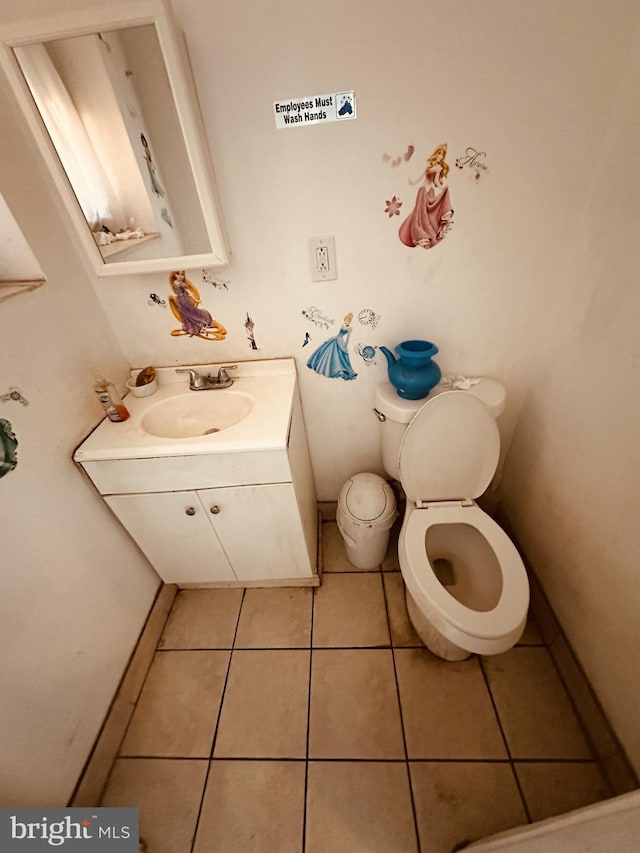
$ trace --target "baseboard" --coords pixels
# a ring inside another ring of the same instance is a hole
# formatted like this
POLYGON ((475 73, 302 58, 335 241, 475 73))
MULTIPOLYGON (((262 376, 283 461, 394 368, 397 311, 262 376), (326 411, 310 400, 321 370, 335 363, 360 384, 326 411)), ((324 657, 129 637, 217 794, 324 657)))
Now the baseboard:
POLYGON ((72 807, 87 807, 99 805, 101 795, 130 721, 174 599, 177 593, 177 586, 164 583, 160 588, 101 729, 69 803, 72 807))
POLYGON ((318 508, 320 515, 321 521, 335 521, 338 503, 337 501, 325 501, 321 502, 318 502, 318 508))
POLYGON ((274 588, 287 587, 291 588, 300 587, 316 587, 320 586, 320 578, 317 573, 308 577, 288 579, 284 578, 250 581, 246 580, 240 581, 231 581, 183 583, 178 584, 178 589, 223 589, 246 588, 274 588))

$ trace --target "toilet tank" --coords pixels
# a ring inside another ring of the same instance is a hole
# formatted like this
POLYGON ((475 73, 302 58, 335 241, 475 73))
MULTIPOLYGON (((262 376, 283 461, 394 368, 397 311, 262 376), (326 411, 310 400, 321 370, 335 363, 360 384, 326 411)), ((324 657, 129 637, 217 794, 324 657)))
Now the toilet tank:
MULTIPOLYGON (((399 397, 394 387, 389 383, 383 383, 377 387, 375 397, 375 411, 380 423, 380 431, 383 467, 389 476, 396 480, 400 480, 399 463, 399 454, 401 442, 407 426, 414 416, 425 403, 427 399, 415 400, 409 400, 399 397)), ((430 397, 434 394, 432 390, 430 397)))
MULTIPOLYGON (((408 424, 427 401, 444 391, 451 390, 451 386, 440 383, 430 393, 428 397, 420 400, 409 400, 399 397, 391 383, 383 383, 376 388, 374 409, 380 423, 382 458, 384 469, 392 479, 400 480, 399 463, 400 445, 408 424)), ((477 397, 488 407, 495 417, 501 414, 505 407, 506 393, 504 386, 495 379, 481 378, 477 383, 465 390, 477 397)))

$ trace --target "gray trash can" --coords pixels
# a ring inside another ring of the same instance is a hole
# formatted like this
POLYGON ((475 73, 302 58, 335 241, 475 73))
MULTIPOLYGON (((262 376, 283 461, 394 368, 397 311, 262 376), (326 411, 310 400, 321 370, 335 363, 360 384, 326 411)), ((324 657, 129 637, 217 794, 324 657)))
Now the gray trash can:
POLYGON ((386 554, 391 528, 397 516, 395 495, 389 484, 380 476, 370 473, 362 473, 353 476, 346 481, 340 492, 336 518, 339 530, 344 540, 348 558, 353 565, 359 568, 368 569, 380 566, 386 554))

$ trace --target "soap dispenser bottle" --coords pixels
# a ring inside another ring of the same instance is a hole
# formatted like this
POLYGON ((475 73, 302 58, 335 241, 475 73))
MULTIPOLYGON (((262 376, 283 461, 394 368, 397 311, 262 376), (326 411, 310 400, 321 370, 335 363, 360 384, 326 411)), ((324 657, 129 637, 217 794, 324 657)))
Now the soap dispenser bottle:
POLYGON ((95 376, 94 390, 108 418, 113 422, 121 422, 127 420, 130 416, 128 411, 116 389, 112 382, 108 381, 102 376, 95 376))

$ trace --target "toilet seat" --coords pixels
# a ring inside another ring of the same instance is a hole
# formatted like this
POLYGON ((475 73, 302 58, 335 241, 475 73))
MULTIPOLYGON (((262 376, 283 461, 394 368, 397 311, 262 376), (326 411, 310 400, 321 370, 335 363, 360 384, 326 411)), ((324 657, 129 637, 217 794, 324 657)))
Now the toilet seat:
POLYGON ((521 557, 505 532, 472 500, 486 491, 499 461, 500 439, 494 416, 482 401, 468 392, 456 390, 441 393, 423 405, 406 428, 400 447, 399 468, 402 484, 408 499, 406 514, 399 540, 400 567, 408 590, 416 606, 441 636, 460 649, 481 654, 498 654, 511 648, 520 638, 526 618, 529 600, 528 578, 521 557), (427 535, 432 526, 450 527, 446 548, 455 558, 457 548, 460 566, 464 566, 465 536, 456 539, 454 525, 469 525, 483 541, 482 546, 474 543, 479 562, 473 564, 474 578, 484 570, 495 578, 500 573, 501 587, 497 603, 490 609, 475 609, 456 599, 439 580, 427 553, 427 535), (487 548, 491 551, 491 565, 486 564, 487 548))
POLYGON ((449 501, 410 511, 402 529, 400 539, 400 562, 405 583, 416 603, 440 632, 452 642, 472 652, 483 654, 496 654, 511 648, 521 635, 528 609, 529 589, 526 571, 519 553, 503 529, 474 503, 465 506, 461 501, 449 501), (466 606, 454 598, 439 581, 430 563, 426 550, 426 535, 431 526, 453 524, 468 524, 477 530, 495 554, 502 576, 502 588, 497 605, 489 611, 477 611, 466 606))

